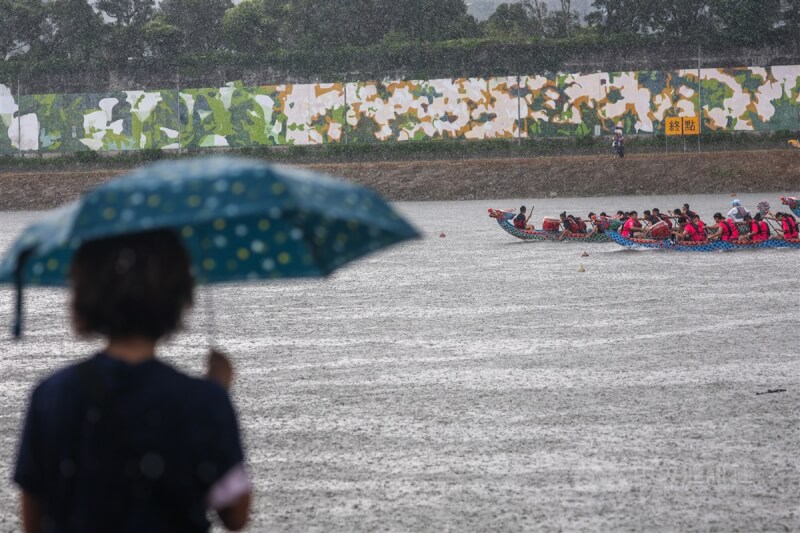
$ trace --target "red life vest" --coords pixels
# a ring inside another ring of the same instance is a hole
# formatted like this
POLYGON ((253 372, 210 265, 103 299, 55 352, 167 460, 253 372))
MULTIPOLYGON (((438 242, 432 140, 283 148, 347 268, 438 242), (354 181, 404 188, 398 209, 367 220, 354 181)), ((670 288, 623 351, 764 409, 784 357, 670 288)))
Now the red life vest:
POLYGON ((767 240, 769 236, 769 229, 766 223, 762 221, 760 223, 755 220, 751 222, 750 232, 751 234, 750 239, 755 242, 759 242, 767 240))
POLYGON ((798 239, 798 227, 796 222, 793 218, 788 216, 784 216, 782 220, 783 231, 785 239, 798 239))
POLYGON ((738 229, 736 225, 732 219, 720 221, 721 236, 721 240, 725 241, 729 241, 733 240, 738 239, 739 235, 738 229))
POLYGON ((641 223, 637 220, 630 218, 625 221, 621 233, 621 235, 626 238, 629 238, 633 236, 633 231, 632 233, 631 228, 641 228, 641 223))
POLYGON ((699 222, 696 226, 694 223, 688 223, 685 228, 686 233, 688 233, 691 241, 695 241, 697 242, 706 240, 703 222, 699 222))
POLYGON ((568 217, 564 223, 565 229, 573 233, 586 233, 586 223, 582 219, 573 217, 568 217))
POLYGON ((567 218, 564 222, 564 226, 567 231, 575 233, 578 232, 578 225, 576 221, 572 218, 567 218))

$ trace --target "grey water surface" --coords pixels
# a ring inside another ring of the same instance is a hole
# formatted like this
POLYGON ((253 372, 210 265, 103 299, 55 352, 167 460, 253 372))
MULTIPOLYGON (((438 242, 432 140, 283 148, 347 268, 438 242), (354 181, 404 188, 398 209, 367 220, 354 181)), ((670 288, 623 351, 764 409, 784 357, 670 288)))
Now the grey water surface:
MULTIPOLYGON (((615 244, 534 243, 515 240, 487 216, 487 208, 519 207, 523 200, 398 204, 426 237, 368 258, 325 279, 202 289, 187 329, 164 347, 162 357, 188 372, 200 373, 210 337, 233 357, 238 372, 234 390, 256 493, 251 531, 484 531, 489 530, 800 531, 800 450, 797 269, 800 251, 770 250, 702 254, 627 251, 615 244), (207 326, 209 304, 213 307, 215 328, 207 326), (771 389, 787 389, 782 393, 756 395, 771 389)), ((29 290, 24 341, 10 341, 11 289, 0 290, 0 399, 0 531, 18 531, 16 490, 10 482, 21 417, 32 385, 50 372, 91 353, 99 345, 77 341, 70 335, 64 290, 29 290)), ((564 211, 673 208, 687 201, 706 218, 730 207, 730 196, 536 200, 534 221, 564 211)), ((37 213, 0 213, 0 244, 4 248, 37 213)), ((762 199, 778 208, 778 193, 741 196, 751 209, 762 199)))

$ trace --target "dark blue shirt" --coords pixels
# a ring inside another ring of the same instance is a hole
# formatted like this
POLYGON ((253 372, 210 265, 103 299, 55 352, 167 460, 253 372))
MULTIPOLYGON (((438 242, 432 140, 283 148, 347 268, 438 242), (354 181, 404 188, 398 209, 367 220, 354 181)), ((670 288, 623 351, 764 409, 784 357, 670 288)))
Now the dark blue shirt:
POLYGON ((87 362, 65 368, 43 381, 33 392, 24 426, 14 480, 44 507, 46 532, 79 532, 208 531, 206 499, 210 487, 231 468, 244 461, 236 416, 226 391, 210 381, 189 377, 156 359, 133 366, 99 353, 87 362))

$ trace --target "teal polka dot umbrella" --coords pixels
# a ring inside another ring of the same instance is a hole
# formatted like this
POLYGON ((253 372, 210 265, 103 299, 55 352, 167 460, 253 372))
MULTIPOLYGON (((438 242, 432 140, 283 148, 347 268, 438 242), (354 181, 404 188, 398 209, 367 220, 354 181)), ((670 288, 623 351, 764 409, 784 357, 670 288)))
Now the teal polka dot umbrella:
POLYGON ((85 241, 156 229, 171 228, 181 236, 192 257, 196 281, 201 284, 267 279, 325 276, 348 262, 385 247, 418 236, 417 231, 372 190, 294 168, 271 165, 256 161, 224 157, 217 157, 156 163, 104 184, 90 191, 77 201, 49 213, 26 229, 9 250, 0 264, 0 283, 15 283, 20 290, 23 285, 66 286, 72 253, 85 241))

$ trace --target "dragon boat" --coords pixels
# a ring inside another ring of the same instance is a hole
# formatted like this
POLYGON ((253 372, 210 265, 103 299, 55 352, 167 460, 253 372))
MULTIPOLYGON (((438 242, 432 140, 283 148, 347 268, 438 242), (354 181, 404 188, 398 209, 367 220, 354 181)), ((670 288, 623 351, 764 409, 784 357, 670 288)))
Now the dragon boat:
POLYGON ((800 239, 787 240, 779 239, 771 239, 764 241, 743 243, 724 241, 674 242, 669 239, 651 239, 627 238, 614 231, 604 232, 610 239, 619 244, 630 249, 661 249, 685 252, 708 252, 730 250, 743 250, 777 248, 800 248, 800 239))
POLYGON ((781 197, 781 201, 782 205, 788 206, 795 216, 800 217, 800 202, 797 198, 791 197, 781 197))
POLYGON ((518 229, 513 224, 513 219, 515 216, 514 210, 509 210, 489 209, 489 216, 495 219, 502 229, 511 235, 522 240, 535 241, 568 242, 601 243, 608 243, 613 241, 604 233, 591 235, 571 233, 561 238, 561 232, 555 231, 534 230, 530 231, 518 229))

